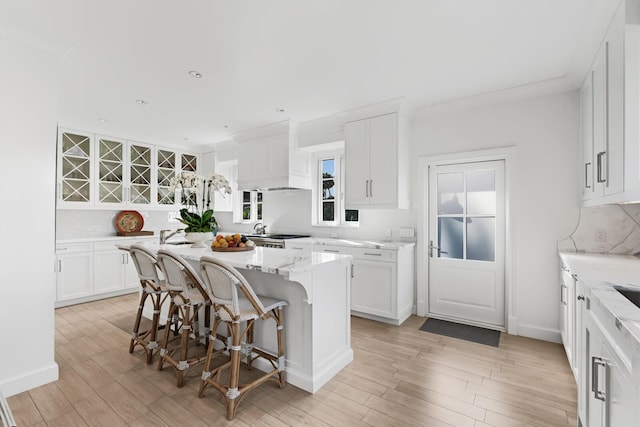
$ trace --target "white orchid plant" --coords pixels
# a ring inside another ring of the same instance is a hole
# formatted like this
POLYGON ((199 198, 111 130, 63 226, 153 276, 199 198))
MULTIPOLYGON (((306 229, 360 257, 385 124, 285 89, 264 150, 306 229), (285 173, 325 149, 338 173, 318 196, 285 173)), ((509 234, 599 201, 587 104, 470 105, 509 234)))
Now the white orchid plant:
POLYGON ((210 207, 212 192, 219 191, 222 195, 231 194, 231 188, 227 179, 222 175, 215 173, 210 174, 206 176, 199 175, 194 172, 183 172, 170 180, 170 191, 181 190, 182 203, 187 207, 180 209, 180 217, 179 221, 186 225, 185 232, 215 232, 218 226, 217 222, 210 207), (202 203, 199 205, 199 199, 202 203))

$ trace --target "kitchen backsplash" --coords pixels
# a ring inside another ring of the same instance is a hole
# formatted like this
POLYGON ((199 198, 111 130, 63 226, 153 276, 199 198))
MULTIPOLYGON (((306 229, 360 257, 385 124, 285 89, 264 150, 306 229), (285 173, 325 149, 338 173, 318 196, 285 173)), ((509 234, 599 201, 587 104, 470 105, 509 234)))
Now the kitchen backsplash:
MULTIPOLYGON (((57 210, 56 215, 56 239, 62 240, 65 239, 84 238, 116 236, 115 220, 116 216, 120 211, 116 210, 72 210, 57 210)), ((144 225, 143 230, 147 230, 154 231, 157 236, 160 229, 174 229, 183 227, 183 225, 175 219, 175 212, 159 211, 151 211, 139 210, 144 220, 144 225)))
MULTIPOLYGON (((366 240, 416 241, 415 237, 399 237, 399 227, 416 230, 416 211, 411 209, 401 210, 393 209, 359 210, 359 227, 320 227, 311 225, 312 207, 311 191, 297 190, 283 190, 263 192, 264 207, 263 212, 264 218, 262 222, 267 226, 267 232, 305 234, 320 237, 333 237, 366 240), (391 230, 391 236, 386 234, 391 230)), ((87 238, 113 236, 116 232, 114 222, 119 210, 57 210, 56 227, 56 239, 87 238)), ((153 230, 157 236, 160 229, 171 229, 184 228, 183 224, 174 219, 177 212, 138 210, 144 218, 144 230, 153 230)), ((216 211, 215 215, 221 230, 248 233, 253 232, 253 224, 234 224, 231 212, 216 211)))
POLYGON ((626 205, 609 205, 586 208, 581 208, 577 227, 569 237, 558 242, 558 250, 563 251, 573 251, 593 253, 628 254, 636 254, 640 252, 640 204, 628 204, 626 205))

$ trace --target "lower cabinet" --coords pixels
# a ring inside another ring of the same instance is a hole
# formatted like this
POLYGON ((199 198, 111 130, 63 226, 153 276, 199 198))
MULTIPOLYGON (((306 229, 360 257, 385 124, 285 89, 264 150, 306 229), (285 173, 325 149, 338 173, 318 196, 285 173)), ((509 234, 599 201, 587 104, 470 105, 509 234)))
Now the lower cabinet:
POLYGON ((70 300, 89 296, 93 294, 93 243, 83 243, 81 244, 70 244, 56 247, 56 281, 57 285, 56 294, 56 301, 70 300))
POLYGON ((571 367, 575 377, 577 378, 577 364, 575 346, 576 348, 576 326, 575 322, 576 304, 576 281, 574 276, 570 273, 568 268, 562 265, 562 275, 560 291, 561 314, 560 318, 561 328, 560 327, 562 341, 571 367))
POLYGON ((115 241, 101 241, 82 243, 58 244, 56 248, 56 282, 57 290, 56 307, 78 303, 131 292, 135 291, 139 286, 138 276, 133 262, 127 253, 118 249, 116 245, 125 244, 133 244, 137 240, 119 240, 115 241))
POLYGON ((414 289, 413 280, 413 268, 414 262, 413 245, 408 245, 398 249, 378 249, 324 245, 314 245, 313 252, 320 252, 350 254, 353 258, 353 268, 351 286, 351 313, 354 315, 397 325, 405 321, 412 314, 414 289))

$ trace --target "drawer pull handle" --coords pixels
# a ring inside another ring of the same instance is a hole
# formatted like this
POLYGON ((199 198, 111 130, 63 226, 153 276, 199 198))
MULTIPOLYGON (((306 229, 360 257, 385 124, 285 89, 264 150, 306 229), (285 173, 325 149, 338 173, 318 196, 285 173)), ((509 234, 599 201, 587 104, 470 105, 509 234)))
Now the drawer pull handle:
POLYGON ((621 330, 622 329, 622 325, 620 320, 617 317, 615 320, 615 325, 618 330, 621 330))
POLYGON ((365 252, 364 255, 373 256, 382 256, 382 254, 380 253, 369 253, 365 252))
POLYGON ((326 252, 335 253, 339 253, 339 250, 325 249, 322 251, 326 252))

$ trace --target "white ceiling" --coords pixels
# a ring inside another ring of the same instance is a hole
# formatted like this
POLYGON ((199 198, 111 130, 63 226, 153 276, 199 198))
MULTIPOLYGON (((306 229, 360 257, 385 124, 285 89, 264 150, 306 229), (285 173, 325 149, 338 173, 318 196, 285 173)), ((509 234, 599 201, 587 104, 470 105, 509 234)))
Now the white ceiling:
POLYGON ((60 124, 150 142, 177 144, 204 144, 228 139, 233 133, 286 119, 300 122, 402 96, 413 106, 425 106, 548 80, 565 89, 578 87, 619 0, 166 0, 3 0, 0 4, 0 34, 64 54, 60 92, 60 124), (194 79, 187 74, 191 69, 203 73, 202 79, 194 79), (148 105, 136 105, 135 99, 146 99, 148 105))

